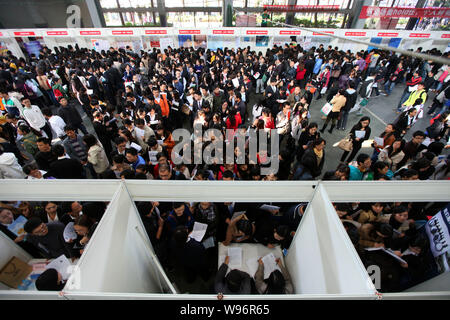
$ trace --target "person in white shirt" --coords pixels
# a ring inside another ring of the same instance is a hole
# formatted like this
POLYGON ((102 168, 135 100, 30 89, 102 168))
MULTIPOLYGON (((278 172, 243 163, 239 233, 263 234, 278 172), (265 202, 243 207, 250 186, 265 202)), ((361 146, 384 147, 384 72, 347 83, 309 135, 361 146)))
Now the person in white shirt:
POLYGON ((38 132, 44 131, 48 138, 52 138, 52 132, 51 128, 46 121, 46 120, 39 107, 35 105, 31 105, 30 99, 25 97, 21 99, 21 101, 24 107, 23 112, 23 116, 32 129, 38 132))
POLYGON ((65 133, 64 129, 66 125, 65 121, 59 116, 57 115, 53 115, 50 109, 46 108, 42 110, 42 112, 44 116, 48 121, 50 125, 52 131, 52 135, 51 139, 55 139, 64 137, 65 133))

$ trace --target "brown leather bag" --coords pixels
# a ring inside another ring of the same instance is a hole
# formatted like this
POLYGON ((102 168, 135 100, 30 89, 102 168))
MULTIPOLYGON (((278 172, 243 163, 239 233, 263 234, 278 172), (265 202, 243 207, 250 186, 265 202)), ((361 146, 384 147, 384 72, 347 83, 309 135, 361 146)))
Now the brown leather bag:
POLYGON ((351 151, 353 147, 353 143, 349 136, 345 137, 347 138, 344 138, 338 142, 337 147, 345 151, 351 151))

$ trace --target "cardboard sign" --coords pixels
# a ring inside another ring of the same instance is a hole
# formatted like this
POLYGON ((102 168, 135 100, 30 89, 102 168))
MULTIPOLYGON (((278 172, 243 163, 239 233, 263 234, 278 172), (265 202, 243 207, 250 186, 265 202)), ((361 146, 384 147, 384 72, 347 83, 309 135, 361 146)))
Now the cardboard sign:
POLYGON ((21 284, 24 279, 26 279, 33 269, 32 267, 22 260, 14 256, 0 271, 0 282, 5 284, 12 288, 17 288, 21 284))

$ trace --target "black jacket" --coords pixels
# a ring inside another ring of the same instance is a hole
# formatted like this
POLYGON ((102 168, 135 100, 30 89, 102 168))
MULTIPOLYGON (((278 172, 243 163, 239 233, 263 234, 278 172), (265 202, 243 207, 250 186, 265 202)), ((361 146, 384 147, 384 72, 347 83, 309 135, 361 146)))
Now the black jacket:
POLYGON ((60 159, 50 164, 50 169, 49 171, 50 175, 58 179, 84 179, 83 166, 79 161, 73 159, 63 158, 65 159, 60 159))
POLYGON ((64 120, 66 124, 76 127, 77 127, 82 123, 82 119, 79 113, 74 106, 66 105, 68 106, 63 107, 61 106, 58 111, 58 115, 64 120))
POLYGON ((50 170, 50 166, 53 162, 57 160, 57 158, 51 151, 47 152, 42 152, 40 151, 36 154, 35 159, 39 169, 41 170, 48 171, 50 170))
POLYGON ((357 97, 358 95, 356 90, 352 93, 351 94, 347 91, 349 90, 348 88, 345 92, 346 102, 343 108, 341 109, 344 111, 349 111, 355 106, 357 99, 357 97))
POLYGON ((325 150, 323 150, 323 155, 319 165, 318 165, 317 161, 317 157, 313 149, 314 148, 308 148, 310 149, 306 150, 301 160, 301 164, 303 165, 304 169, 310 173, 313 178, 315 178, 320 175, 324 164, 325 156, 325 150))

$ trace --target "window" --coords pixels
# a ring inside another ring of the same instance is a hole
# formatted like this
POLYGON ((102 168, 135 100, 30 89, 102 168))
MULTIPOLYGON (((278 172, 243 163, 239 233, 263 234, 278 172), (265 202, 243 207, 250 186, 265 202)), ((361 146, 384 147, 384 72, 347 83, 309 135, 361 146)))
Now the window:
MULTIPOLYGON (((166 0, 165 2, 165 6, 168 7, 185 7, 185 0, 166 0)), ((190 3, 189 1, 188 3, 190 3)))
POLYGON ((122 26, 122 23, 120 18, 120 14, 118 13, 117 13, 108 12, 103 14, 105 19, 106 25, 107 26, 122 26))
MULTIPOLYGON (((116 0, 100 0, 100 3, 101 7, 106 9, 117 8, 117 4, 116 0)), ((105 18, 106 20, 106 17, 105 18)))

